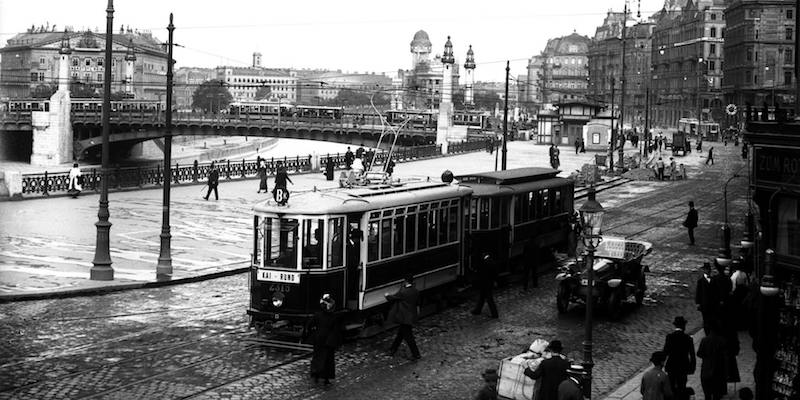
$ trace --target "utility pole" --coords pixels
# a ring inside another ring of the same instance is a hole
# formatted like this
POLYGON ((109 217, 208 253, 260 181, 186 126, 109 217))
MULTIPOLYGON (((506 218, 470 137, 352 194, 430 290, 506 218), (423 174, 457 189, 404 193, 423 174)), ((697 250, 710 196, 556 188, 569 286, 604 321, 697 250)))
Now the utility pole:
POLYGON ((501 170, 506 170, 507 166, 507 134, 508 112, 509 83, 510 65, 510 61, 507 61, 506 72, 505 89, 504 122, 503 130, 502 151, 502 155, 501 170))
POLYGON ((113 21, 113 0, 108 0, 107 7, 107 21, 104 72, 104 86, 102 116, 102 147, 101 190, 98 213, 98 220, 95 224, 97 232, 95 253, 90 273, 90 280, 114 280, 114 275, 110 253, 110 229, 112 225, 109 221, 108 193, 109 183, 108 175, 110 151, 109 135, 110 137, 111 80, 113 21))
POLYGON ((620 172, 622 172, 624 165, 624 145, 625 141, 624 124, 625 107, 626 85, 626 30, 628 11, 628 5, 627 0, 626 1, 623 14, 622 35, 622 60, 621 65, 622 69, 621 74, 621 91, 620 114, 620 119, 619 121, 622 125, 622 130, 618 134, 620 144, 619 147, 619 158, 620 172))
POLYGON ((608 171, 613 172, 614 170, 614 164, 613 160, 614 158, 613 151, 616 140, 615 113, 615 79, 612 75, 611 80, 611 136, 609 142, 608 151, 608 155, 609 167, 608 171))
POLYGON ((795 36, 794 57, 795 87, 795 120, 800 120, 800 54, 797 53, 800 52, 800 18, 798 18, 797 13, 800 12, 800 0, 796 0, 795 13, 795 28, 794 32, 795 36))
POLYGON ((174 29, 173 20, 173 14, 170 13, 168 29, 168 60, 166 80, 167 89, 166 94, 165 132, 164 139, 164 180, 163 187, 162 228, 160 236, 160 252, 156 272, 157 280, 170 280, 173 272, 171 253, 170 210, 171 170, 172 119, 173 69, 173 33, 174 29))
POLYGON ((649 87, 650 86, 646 87, 645 110, 645 123, 644 136, 645 148, 643 153, 646 157, 649 153, 650 145, 650 131, 649 133, 650 127, 649 113, 650 107, 650 95, 649 87))

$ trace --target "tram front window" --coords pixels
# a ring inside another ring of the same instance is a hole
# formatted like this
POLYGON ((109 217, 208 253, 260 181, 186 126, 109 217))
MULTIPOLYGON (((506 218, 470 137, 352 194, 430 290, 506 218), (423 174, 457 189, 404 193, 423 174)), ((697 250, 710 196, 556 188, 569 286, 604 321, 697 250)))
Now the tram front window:
POLYGON ((322 257, 323 243, 322 238, 324 230, 324 219, 314 219, 312 220, 303 220, 303 252, 302 256, 303 262, 302 268, 309 269, 322 269, 322 257))
POLYGON ((266 218, 264 222, 265 227, 264 242, 265 265, 272 267, 297 269, 297 261, 298 220, 294 219, 278 218, 266 218))

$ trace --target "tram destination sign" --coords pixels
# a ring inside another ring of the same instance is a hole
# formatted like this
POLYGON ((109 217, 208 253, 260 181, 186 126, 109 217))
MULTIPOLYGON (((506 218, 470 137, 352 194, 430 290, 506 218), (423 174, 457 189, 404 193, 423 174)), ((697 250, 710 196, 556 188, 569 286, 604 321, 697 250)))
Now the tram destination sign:
POLYGON ((257 279, 261 281, 277 282, 282 283, 291 283, 298 284, 300 281, 300 274, 291 272, 279 271, 273 271, 269 270, 259 269, 258 272, 257 279))
POLYGON ((756 185, 758 185, 769 182, 781 185, 785 185, 800 186, 800 152, 796 149, 784 148, 760 147, 755 150, 754 168, 756 185))

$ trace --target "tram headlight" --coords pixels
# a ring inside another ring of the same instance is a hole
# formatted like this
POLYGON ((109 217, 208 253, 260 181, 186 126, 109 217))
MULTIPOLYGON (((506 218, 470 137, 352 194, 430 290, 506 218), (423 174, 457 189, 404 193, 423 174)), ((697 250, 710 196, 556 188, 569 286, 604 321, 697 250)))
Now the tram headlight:
POLYGON ((275 292, 272 297, 272 303, 274 307, 281 307, 284 301, 284 294, 281 292, 275 292))

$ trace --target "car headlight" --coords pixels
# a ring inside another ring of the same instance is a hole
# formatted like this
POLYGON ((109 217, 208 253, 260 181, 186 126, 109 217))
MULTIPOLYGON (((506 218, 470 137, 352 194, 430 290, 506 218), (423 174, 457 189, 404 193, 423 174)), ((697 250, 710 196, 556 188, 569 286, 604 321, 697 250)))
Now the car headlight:
POLYGON ((615 288, 619 286, 622 282, 622 280, 620 279, 609 279, 607 282, 608 286, 612 288, 615 288))
POLYGON ((284 296, 282 292, 275 292, 273 295, 272 299, 272 303, 274 307, 281 307, 284 301, 284 296))

